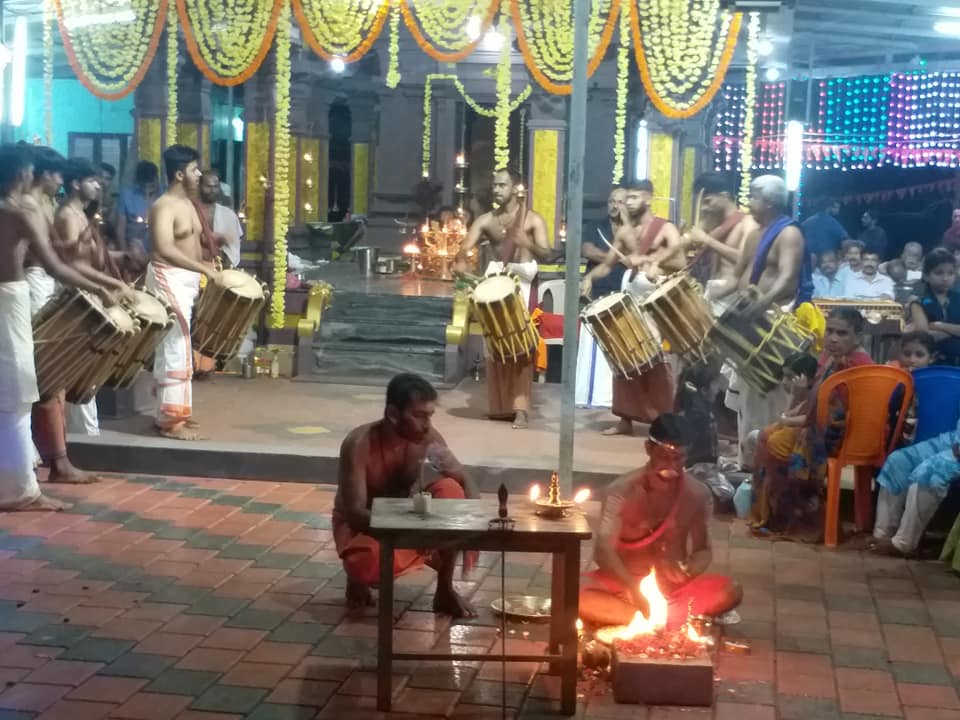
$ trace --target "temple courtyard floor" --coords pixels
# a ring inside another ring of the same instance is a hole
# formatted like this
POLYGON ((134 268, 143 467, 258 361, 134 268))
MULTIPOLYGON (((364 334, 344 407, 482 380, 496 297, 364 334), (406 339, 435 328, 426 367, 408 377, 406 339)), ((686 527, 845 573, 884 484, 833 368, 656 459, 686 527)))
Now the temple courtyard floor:
MULTIPOLYGON (((372 609, 363 618, 347 619, 343 607, 344 578, 328 528, 333 489, 326 485, 172 476, 126 475, 86 487, 51 487, 50 493, 77 504, 61 514, 3 514, 0 523, 0 720, 125 718, 133 720, 424 718, 500 718, 500 665, 496 663, 397 663, 392 714, 374 711, 376 622, 372 609)), ((960 580, 938 563, 878 558, 849 549, 832 550, 747 538, 740 523, 719 517, 713 524, 715 570, 731 573, 746 589, 741 623, 727 628, 725 636, 749 643, 749 655, 718 651, 713 709, 618 706, 602 685, 581 686, 578 717, 653 720, 788 720, 902 718, 913 720, 960 719, 960 580)), ((474 576, 459 586, 481 612, 476 620, 453 624, 430 613, 433 573, 425 569, 399 579, 396 594, 396 649, 496 652, 500 637, 489 604, 500 592, 499 555, 485 554, 474 576)), ((556 717, 558 683, 535 663, 507 667, 507 700, 510 718, 556 717)), ((507 592, 546 594, 550 585, 548 557, 508 554, 505 568, 507 592)), ((510 624, 508 649, 538 653, 544 649, 545 626, 510 624)))

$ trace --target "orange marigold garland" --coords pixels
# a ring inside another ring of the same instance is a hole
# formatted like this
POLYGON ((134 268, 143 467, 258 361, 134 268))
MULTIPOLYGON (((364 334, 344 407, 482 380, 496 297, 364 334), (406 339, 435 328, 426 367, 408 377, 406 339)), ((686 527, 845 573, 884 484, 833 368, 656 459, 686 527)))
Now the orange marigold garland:
POLYGON ((177 7, 184 36, 190 56, 203 75, 213 83, 223 86, 235 86, 247 81, 258 70, 270 49, 274 37, 281 8, 289 0, 177 0, 177 7))
POLYGON ((428 55, 439 62, 458 62, 469 56, 476 48, 493 23, 502 0, 463 0, 458 4, 451 2, 435 2, 431 0, 399 0, 405 24, 420 48, 428 55), (474 18, 481 18, 475 33, 468 35, 467 30, 474 18))
POLYGON ((345 62, 356 61, 367 53, 381 34, 391 6, 390 0, 292 0, 292 8, 307 44, 321 57, 328 60, 338 57, 345 62))
POLYGON ((66 56, 79 81, 94 95, 105 100, 118 100, 132 92, 141 82, 155 55, 165 24, 169 0, 132 0, 133 22, 85 25, 70 30, 70 18, 84 14, 87 10, 86 0, 53 0, 57 20, 66 56))

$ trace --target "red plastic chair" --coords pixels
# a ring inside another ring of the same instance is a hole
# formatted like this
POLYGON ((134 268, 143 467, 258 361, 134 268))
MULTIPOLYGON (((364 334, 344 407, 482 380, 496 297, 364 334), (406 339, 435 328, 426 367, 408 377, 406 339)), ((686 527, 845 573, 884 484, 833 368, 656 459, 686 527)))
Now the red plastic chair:
POLYGON ((839 531, 839 507, 841 470, 848 465, 855 466, 855 523, 859 531, 870 530, 872 523, 872 481, 875 469, 881 467, 901 435, 903 423, 914 396, 914 383, 910 372, 894 367, 877 365, 868 365, 848 369, 834 374, 821 384, 817 398, 817 424, 822 429, 826 424, 830 396, 840 386, 846 387, 847 397, 845 432, 837 456, 828 459, 827 488, 825 515, 825 546, 837 547, 839 531), (888 436, 891 399, 898 387, 903 387, 901 406, 893 433, 888 436))

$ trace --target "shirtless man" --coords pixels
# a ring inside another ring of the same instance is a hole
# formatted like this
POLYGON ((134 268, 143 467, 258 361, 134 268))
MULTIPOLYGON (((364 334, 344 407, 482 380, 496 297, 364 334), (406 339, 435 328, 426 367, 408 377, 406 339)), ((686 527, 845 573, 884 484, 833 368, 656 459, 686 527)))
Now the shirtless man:
MULTIPOLYGON (((33 181, 33 153, 25 146, 0 145, 0 271, 0 510, 58 510, 68 506, 41 494, 34 469, 34 447, 31 434, 31 406, 39 399, 34 362, 30 288, 25 279, 25 262, 28 254, 61 283, 76 286, 99 296, 108 304, 114 302, 111 293, 101 286, 90 281, 59 259, 51 243, 47 219, 29 192, 33 181)), ((71 465, 72 474, 68 473, 62 461, 51 466, 51 480, 70 481, 80 476, 71 465)))
MULTIPOLYGON (((133 292, 120 278, 120 272, 113 263, 96 226, 88 217, 88 208, 100 198, 100 170, 87 160, 78 158, 68 160, 63 175, 63 184, 67 197, 55 213, 56 234, 54 244, 60 258, 90 280, 118 293, 121 298, 132 300, 133 292)), ((99 435, 96 398, 82 405, 66 404, 68 432, 90 435, 99 435)))
POLYGON ((742 598, 742 588, 728 577, 705 573, 713 560, 708 527, 713 511, 709 488, 684 473, 684 450, 694 430, 681 415, 665 414, 656 419, 651 426, 645 449, 649 458, 646 466, 620 477, 607 489, 596 534, 594 557, 598 569, 588 574, 580 596, 580 618, 597 626, 628 624, 637 611, 649 616, 649 606, 639 590, 639 582, 653 569, 659 587, 668 600, 668 627, 675 628, 683 624, 690 608, 693 614, 718 616, 738 606, 742 598))
MULTIPOLYGON (((488 241, 494 257, 484 270, 484 276, 506 271, 520 278, 521 295, 531 311, 537 306, 536 288, 533 283, 537 273, 537 263, 547 258, 551 254, 546 235, 546 224, 539 214, 526 208, 523 186, 519 174, 509 169, 499 169, 493 175, 493 196, 498 208, 479 216, 470 227, 455 261, 455 271, 462 273, 466 271, 466 256, 482 241, 488 241)), ((534 358, 530 357, 521 361, 502 363, 487 355, 487 373, 489 416, 493 419, 513 419, 513 428, 527 428, 532 387, 534 358)))
POLYGON ((161 295, 173 308, 177 320, 157 349, 154 364, 154 376, 157 393, 156 427, 159 434, 172 439, 195 440, 200 438, 192 417, 192 387, 193 361, 190 337, 193 305, 200 291, 200 279, 203 274, 212 282, 219 282, 219 273, 204 261, 201 240, 201 224, 196 207, 191 199, 196 195, 201 173, 198 165, 199 155, 195 149, 181 145, 173 145, 164 151, 163 158, 169 186, 150 208, 149 218, 152 252, 146 279, 147 288, 161 295))
MULTIPOLYGON (((624 263, 628 269, 624 276, 622 289, 638 296, 647 295, 654 287, 653 281, 661 275, 661 270, 674 271, 682 269, 684 261, 678 230, 672 223, 653 215, 650 205, 653 198, 653 185, 648 179, 627 187, 622 210, 621 223, 613 242, 613 246, 602 263, 589 272, 581 281, 581 294, 590 298, 594 280, 606 277, 617 263, 624 263)), ((648 423, 673 407, 674 389, 672 374, 668 363, 662 363, 638 378, 628 379, 613 377, 612 411, 620 420, 615 426, 604 431, 606 435, 633 435, 633 421, 648 423)))
MULTIPOLYGON (((426 471, 425 465, 432 467, 437 476, 426 488, 435 498, 480 498, 476 488, 441 436, 431 425, 438 393, 424 378, 409 373, 393 377, 387 388, 384 417, 380 420, 354 428, 341 444, 338 484, 332 516, 332 526, 336 547, 348 578, 346 597, 348 605, 353 610, 371 603, 370 587, 379 580, 379 543, 366 533, 370 523, 372 502, 375 497, 408 497, 415 491, 419 473, 426 471)), ((394 572, 396 576, 426 564, 438 572, 434 611, 457 617, 473 615, 473 610, 456 592, 453 586, 455 555, 453 549, 428 552, 397 549, 394 553, 394 572)), ((469 569, 469 561, 465 556, 464 573, 469 569)))

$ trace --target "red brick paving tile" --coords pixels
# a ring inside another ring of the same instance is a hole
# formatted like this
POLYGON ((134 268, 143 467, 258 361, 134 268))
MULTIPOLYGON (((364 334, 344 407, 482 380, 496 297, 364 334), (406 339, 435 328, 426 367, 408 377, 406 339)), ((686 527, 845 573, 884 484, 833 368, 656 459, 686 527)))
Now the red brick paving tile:
POLYGON ((97 672, 103 666, 101 663, 65 660, 51 660, 27 676, 26 681, 31 683, 78 686, 97 672))
POLYGON ((180 669, 203 670, 224 672, 243 657, 243 653, 239 651, 209 648, 196 648, 189 653, 175 666, 180 669))
POLYGON ((376 712, 376 698, 364 696, 347 696, 338 694, 332 697, 317 716, 315 720, 383 720, 389 716, 385 713, 376 712))
POLYGON ((392 707, 392 711, 399 712, 446 716, 451 712, 460 696, 460 691, 454 691, 411 688, 407 687, 394 701, 392 707))
POLYGON ((245 656, 244 661, 260 663, 273 663, 295 665, 311 650, 312 646, 307 644, 262 641, 245 656))
POLYGON ((150 564, 147 569, 150 575, 159 576, 180 578, 193 572, 198 569, 197 563, 188 562, 178 562, 161 559, 150 564))
POLYGON ((809 675, 794 673, 778 674, 777 689, 779 693, 790 695, 798 695, 807 697, 830 698, 836 698, 836 692, 832 676, 828 675, 809 675))
POLYGON ((87 598, 79 596, 63 595, 48 595, 34 594, 31 599, 27 601, 26 605, 21 608, 25 611, 50 612, 61 614, 66 614, 73 608, 84 602, 87 598))
POLYGON ((302 661, 288 674, 292 678, 302 678, 320 680, 330 680, 340 682, 347 679, 356 669, 359 665, 358 660, 343 658, 327 658, 315 656, 309 656, 302 661))
POLYGON ((216 555, 218 551, 210 549, 194 548, 181 547, 163 556, 168 560, 180 562, 191 562, 201 565, 216 555))
MULTIPOLYGON (((649 709, 648 720, 695 720, 698 718, 704 718, 708 720, 712 717, 712 711, 708 708, 680 707, 652 706, 649 709)), ((587 713, 590 717, 594 717, 594 711, 592 706, 588 705, 587 713)), ((600 713, 595 716, 605 718, 612 716, 600 713)), ((625 714, 620 717, 626 718, 631 717, 625 714)), ((620 708, 626 707, 621 705, 620 708)))
POLYGON ((176 716, 175 720, 241 720, 245 716, 192 710, 188 710, 176 716))
POLYGON ((960 720, 960 712, 953 710, 934 708, 912 707, 903 707, 906 720, 960 720))
POLYGON ((941 647, 945 656, 950 657, 960 657, 960 638, 948 637, 940 637, 939 639, 941 647))
POLYGON ((939 708, 958 710, 960 706, 956 691, 953 687, 908 683, 896 683, 903 705, 939 708))
POLYGON ((267 635, 266 631, 237 628, 219 628, 211 633, 202 643, 202 647, 236 650, 249 650, 253 648, 267 635))
POLYGON ((228 673, 217 682, 228 685, 236 685, 250 687, 273 688, 292 670, 292 665, 271 664, 252 662, 240 662, 232 667, 228 673))
POLYGON ((882 636, 875 630, 846 629, 846 628, 831 627, 829 634, 832 643, 836 646, 853 646, 869 648, 883 648, 884 644, 882 636))
POLYGON ((838 687, 843 691, 844 689, 859 690, 868 690, 886 693, 895 693, 895 685, 892 675, 886 671, 865 669, 849 668, 840 667, 835 672, 838 687))
POLYGON ((829 656, 810 653, 782 652, 776 652, 777 675, 786 674, 803 674, 819 676, 831 676, 833 671, 832 661, 829 656))
POLYGON ((717 675, 726 680, 773 682, 774 677, 774 665, 769 659, 746 656, 721 655, 718 664, 717 675))
POLYGON ((25 645, 16 645, 5 649, 0 656, 0 667, 36 669, 61 654, 64 650, 63 648, 25 645))
POLYGON ((352 619, 348 619, 341 623, 333 630, 332 634, 337 636, 346 637, 371 638, 376 638, 378 633, 377 626, 368 622, 359 621, 352 619))
POLYGON ((947 665, 950 671, 954 677, 960 678, 960 657, 952 657, 947 660, 947 665))
MULTIPOLYGON (((494 707, 480 705, 460 704, 454 708, 453 712, 450 716, 451 720, 501 720, 503 717, 502 709, 494 707)), ((512 709, 508 709, 506 715, 506 720, 514 720, 516 717, 516 711, 512 709)), ((602 715, 596 714, 590 717, 602 718, 602 715)))
POLYGON ((238 581, 246 583, 267 583, 272 584, 287 575, 289 571, 285 569, 248 567, 236 575, 238 581))
POLYGON ((828 617, 830 626, 838 628, 868 630, 879 631, 880 627, 878 617, 873 613, 866 613, 829 610, 828 617))
POLYGON ((182 605, 162 603, 144 603, 139 606, 123 612, 122 618, 126 620, 146 620, 167 622, 176 616, 188 607, 187 605, 182 605))
POLYGON ((70 690, 70 686, 44 685, 20 683, 0 693, 0 708, 14 710, 20 710, 32 712, 41 712, 54 704, 70 690))
POLYGON ((204 571, 211 573, 221 573, 236 574, 251 564, 250 560, 223 558, 213 558, 204 563, 204 571))
MULTIPOLYGON (((515 662, 507 663, 506 672, 506 682, 523 683, 529 684, 539 670, 539 665, 535 663, 515 662)), ((486 680, 494 680, 499 682, 501 679, 501 664, 497 662, 483 662, 477 675, 477 679, 486 680)))
POLYGON ((840 687, 840 706, 842 711, 848 713, 857 713, 867 715, 888 715, 896 717, 902 717, 902 712, 898 696, 894 693, 863 689, 846 689, 840 687))
POLYGON ((134 720, 170 720, 176 716, 192 702, 194 698, 178 695, 140 692, 133 696, 125 703, 114 711, 112 717, 134 720))
POLYGON ((108 717, 117 706, 111 703, 91 702, 71 700, 61 700, 40 715, 36 720, 97 720, 108 717))
POLYGON ((215 588, 233 577, 233 573, 221 572, 216 573, 203 570, 196 570, 179 579, 176 583, 188 586, 206 588, 215 588))
POLYGON ((184 656, 204 639, 197 635, 170 633, 160 631, 152 634, 140 642, 132 651, 139 653, 165 655, 180 657, 184 656))
POLYGON ((889 659, 893 661, 922 662, 935 662, 941 659, 936 637, 932 629, 928 627, 906 625, 884 624, 882 628, 887 648, 889 659))
POLYGON ((22 639, 26 635, 22 633, 8 632, 0 632, 0 649, 2 649, 14 645, 22 639))
POLYGON ((450 622, 449 617, 438 615, 432 612, 407 611, 401 617, 393 626, 398 629, 437 632, 445 630, 449 627, 450 622))
POLYGON ((94 636, 137 641, 142 639, 161 627, 163 623, 158 621, 118 618, 108 622, 93 633, 94 636))
POLYGON ((772 706, 758 705, 736 704, 718 702, 715 706, 715 712, 714 716, 715 720, 776 720, 775 710, 772 706))
POLYGON ((182 614, 174 618, 163 626, 161 630, 165 632, 200 635, 205 636, 219 628, 226 620, 225 618, 214 616, 182 614))
MULTIPOLYGON (((75 578, 79 575, 78 571, 60 569, 49 567, 44 567, 35 572, 31 576, 32 582, 39 585, 61 586, 75 578)), ((54 588, 45 588, 45 592, 49 592, 54 588)), ((60 594, 77 594, 75 593, 57 593, 60 594)))
POLYGON ((242 581, 236 578, 232 578, 218 586, 216 591, 216 595, 224 597, 249 599, 252 600, 258 597, 269 589, 272 583, 268 582, 253 583, 242 581))
POLYGON ((270 592, 262 595, 252 604, 252 608, 268 610, 293 611, 303 606, 311 597, 306 594, 299 594, 270 592))
POLYGON ((318 543, 308 540, 292 540, 288 539, 278 544, 273 548, 273 552, 298 555, 310 555, 318 550, 318 543))
POLYGON ((270 695, 266 697, 265 702, 323 707, 337 689, 337 683, 333 682, 296 679, 282 680, 270 695))
POLYGON ((66 616, 69 617, 71 624, 94 627, 98 627, 107 623, 124 612, 121 608, 111 607, 103 607, 79 606, 72 609, 66 616))
POLYGON ((112 552, 107 555, 109 559, 118 564, 129 565, 144 567, 154 562, 163 556, 162 552, 142 551, 134 548, 127 549, 117 552, 112 552))
POLYGON ((94 676, 87 680, 68 695, 69 699, 95 701, 109 703, 123 703, 150 681, 138 678, 127 678, 107 676, 94 676))
POLYGON ((76 578, 45 589, 48 594, 76 595, 89 597, 95 595, 108 589, 113 583, 109 581, 89 580, 82 578, 76 578))
MULTIPOLYGON (((338 691, 338 695, 351 695, 376 696, 377 692, 377 673, 372 671, 355 671, 340 687, 338 691)), ((409 678, 405 675, 394 674, 392 677, 392 692, 394 696, 403 688, 409 678)))
POLYGON ((90 605, 95 605, 100 607, 128 609, 142 602, 148 595, 148 593, 108 590, 98 594, 95 599, 95 603, 91 601, 90 605))
POLYGON ((31 672, 29 669, 23 668, 14 668, 0 667, 0 688, 7 686, 11 686, 22 680, 27 675, 31 672))

